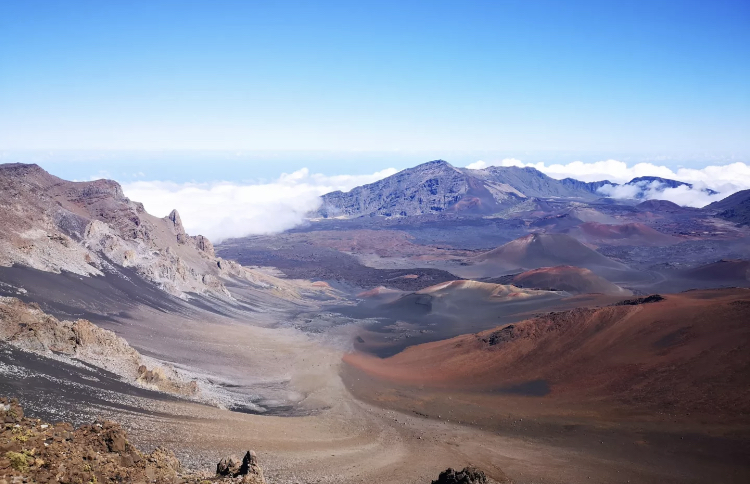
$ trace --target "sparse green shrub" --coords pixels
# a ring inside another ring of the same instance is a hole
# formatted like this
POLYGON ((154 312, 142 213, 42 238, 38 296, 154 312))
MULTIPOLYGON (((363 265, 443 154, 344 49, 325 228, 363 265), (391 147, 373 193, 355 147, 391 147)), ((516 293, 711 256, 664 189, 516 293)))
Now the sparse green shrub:
POLYGON ((20 472, 24 472, 28 470, 29 466, 34 459, 27 455, 27 450, 22 453, 9 451, 6 452, 6 456, 9 460, 12 467, 20 472))

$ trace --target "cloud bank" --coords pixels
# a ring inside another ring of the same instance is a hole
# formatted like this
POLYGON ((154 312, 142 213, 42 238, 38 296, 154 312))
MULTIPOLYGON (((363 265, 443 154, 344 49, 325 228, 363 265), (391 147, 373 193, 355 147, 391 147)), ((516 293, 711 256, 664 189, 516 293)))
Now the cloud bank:
MULTIPOLYGON (((176 207, 188 233, 205 235, 215 242, 235 237, 283 232, 302 223, 308 213, 320 207, 320 195, 337 190, 347 191, 357 186, 373 182, 396 173, 396 169, 390 168, 368 175, 349 175, 329 176, 311 173, 305 168, 266 183, 241 183, 224 181, 208 183, 177 183, 169 181, 137 181, 123 184, 123 189, 129 198, 143 203, 148 212, 163 217, 176 207)), ((574 178, 583 181, 609 180, 614 184, 601 187, 599 191, 603 196, 621 199, 633 198, 669 200, 683 206, 700 207, 744 189, 750 189, 750 166, 742 162, 723 165, 714 165, 699 169, 681 168, 673 170, 665 166, 644 163, 628 166, 625 162, 610 160, 588 163, 577 161, 565 164, 526 163, 513 157, 494 162, 478 161, 467 166, 472 169, 481 169, 491 166, 533 167, 555 179, 574 178), (654 176, 691 183, 693 187, 681 186, 673 188, 658 182, 646 182, 624 185, 635 177, 654 176), (710 194, 707 189, 715 190, 718 194, 710 194)))
POLYGON ((302 223, 306 214, 320 207, 320 195, 340 189, 346 191, 360 185, 370 183, 394 174, 397 170, 390 168, 368 175, 350 175, 328 176, 310 173, 307 168, 288 174, 282 174, 277 180, 267 183, 245 184, 224 181, 208 183, 176 183, 168 181, 139 181, 123 184, 123 190, 130 199, 142 202, 149 213, 158 216, 165 216, 173 209, 177 209, 187 232, 192 235, 201 234, 216 242, 235 237, 282 232, 302 223))
POLYGON ((467 166, 472 169, 481 169, 491 166, 507 166, 532 167, 555 179, 572 178, 588 182, 606 180, 619 184, 623 184, 637 177, 652 176, 682 181, 693 185, 692 188, 684 186, 672 188, 660 183, 641 183, 637 185, 620 186, 608 185, 601 188, 600 194, 614 198, 632 198, 641 192, 644 199, 659 199, 668 200, 683 206, 702 207, 714 201, 720 200, 738 191, 750 188, 750 165, 740 162, 724 165, 711 165, 701 169, 681 168, 674 170, 665 166, 648 163, 640 163, 630 166, 624 162, 616 160, 609 160, 587 163, 576 161, 566 164, 525 163, 515 158, 508 158, 494 162, 478 161, 467 166), (711 196, 705 189, 713 190, 719 193, 711 196))

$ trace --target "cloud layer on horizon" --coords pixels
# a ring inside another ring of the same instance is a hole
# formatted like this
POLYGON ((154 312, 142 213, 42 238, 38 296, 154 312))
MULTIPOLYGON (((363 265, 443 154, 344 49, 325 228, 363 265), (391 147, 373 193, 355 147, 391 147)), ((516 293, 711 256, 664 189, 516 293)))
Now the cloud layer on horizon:
MULTIPOLYGON (((129 198, 143 203, 147 211, 157 216, 166 216, 173 208, 178 210, 188 233, 205 235, 215 242, 235 237, 282 232, 303 223, 306 215, 320 206, 320 195, 337 190, 347 191, 354 187, 373 182, 396 173, 396 169, 390 168, 368 175, 348 175, 328 176, 309 172, 306 167, 270 182, 246 184, 226 181, 203 183, 177 183, 169 181, 137 181, 123 184, 123 189, 129 198)), ((643 163, 630 166, 621 161, 611 160, 588 163, 577 161, 565 164, 525 163, 518 159, 510 158, 490 163, 480 161, 470 164, 466 168, 481 169, 490 166, 508 166, 533 167, 555 179, 570 177, 583 181, 609 180, 620 185, 607 185, 600 189, 601 195, 621 199, 632 198, 640 193, 644 199, 665 199, 684 206, 700 207, 744 189, 750 189, 750 166, 744 163, 708 166, 701 169, 680 168, 675 171, 665 166, 643 163), (639 176, 655 176, 677 180, 693 184, 693 188, 683 186, 671 188, 659 183, 641 183, 637 186, 623 184, 639 176), (711 195, 706 189, 715 190, 717 194, 711 195)))
POLYGON ((750 166, 741 162, 724 165, 710 165, 701 169, 679 168, 675 171, 668 167, 649 163, 639 163, 629 167, 625 162, 612 159, 590 163, 576 161, 566 164, 525 163, 515 158, 509 158, 493 162, 478 161, 466 167, 472 169, 481 169, 491 166, 507 166, 532 167, 555 179, 572 178, 587 182, 607 180, 621 185, 637 177, 652 176, 681 181, 692 184, 692 188, 684 186, 673 188, 657 183, 642 184, 640 187, 608 185, 599 190, 602 195, 620 199, 631 198, 641 190, 645 199, 659 199, 668 200, 683 206, 702 207, 714 201, 720 200, 738 191, 750 188, 750 166), (715 190, 718 194, 710 195, 705 189, 715 190))
POLYGON ((289 174, 282 174, 277 180, 267 183, 245 184, 225 181, 208 183, 176 183, 168 181, 139 181, 123 184, 123 190, 128 197, 143 204, 148 212, 157 216, 165 216, 173 209, 177 209, 187 232, 192 235, 201 234, 216 243, 229 238, 251 235, 277 233, 295 227, 304 221, 305 215, 319 207, 321 202, 320 195, 337 190, 347 190, 360 185, 370 183, 394 174, 397 170, 390 168, 368 175, 349 175, 327 176, 320 174, 311 174, 306 167, 289 174))

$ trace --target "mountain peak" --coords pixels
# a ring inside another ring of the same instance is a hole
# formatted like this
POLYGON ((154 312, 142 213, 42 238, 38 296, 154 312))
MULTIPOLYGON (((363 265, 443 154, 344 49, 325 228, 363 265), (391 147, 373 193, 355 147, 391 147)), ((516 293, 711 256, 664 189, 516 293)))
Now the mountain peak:
POLYGON ((685 186, 692 187, 692 185, 688 183, 670 179, 654 176, 642 176, 631 179, 626 185, 636 184, 645 182, 648 183, 656 182, 663 185, 673 188, 680 186, 685 186))
POLYGON ((57 179, 57 178, 50 174, 38 165, 36 164, 12 163, 5 164, 0 164, 0 171, 3 177, 7 177, 18 178, 22 177, 26 178, 30 177, 35 180, 44 184, 54 183, 57 179))
POLYGON ((0 164, 0 170, 22 173, 30 173, 34 172, 39 173, 44 171, 39 165, 35 164, 13 163, 7 163, 5 164, 0 164))
POLYGON ((493 167, 482 170, 472 170, 455 167, 446 161, 437 159, 409 168, 371 184, 358 187, 346 193, 334 192, 324 195, 322 208, 317 213, 324 217, 346 217, 375 216, 396 217, 430 214, 450 213, 468 216, 481 216, 497 214, 530 198, 566 197, 580 199, 593 199, 592 191, 574 186, 567 186, 531 167, 493 167))
POLYGON ((446 161, 441 159, 436 159, 438 160, 433 160, 422 164, 418 166, 429 165, 431 165, 436 166, 434 165, 447 166, 453 168, 453 167, 450 163, 446 161))
POLYGON ((167 216, 166 218, 176 227, 174 228, 182 228, 182 224, 180 216, 177 210, 173 209, 167 216))
POLYGON ((404 170, 404 172, 436 170, 445 171, 452 171, 459 172, 460 170, 455 167, 448 162, 442 159, 438 159, 423 163, 411 168, 404 170))
POLYGON ((172 232, 176 238, 177 242, 181 244, 185 244, 190 238, 187 234, 182 223, 180 216, 177 210, 173 209, 164 219, 167 223, 172 232))

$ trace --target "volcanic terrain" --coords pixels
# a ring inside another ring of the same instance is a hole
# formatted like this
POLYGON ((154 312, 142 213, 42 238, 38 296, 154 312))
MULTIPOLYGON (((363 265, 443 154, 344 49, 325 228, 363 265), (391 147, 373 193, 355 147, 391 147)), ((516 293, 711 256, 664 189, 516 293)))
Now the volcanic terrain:
MULTIPOLYGON (((553 179, 531 168, 503 167, 468 170, 435 160, 372 184, 323 196, 321 207, 302 225, 284 233, 227 240, 214 247, 206 237, 186 234, 177 211, 153 217, 114 181, 68 182, 34 165, 0 165, 0 393, 20 399, 28 418, 22 422, 35 442, 55 433, 34 419, 67 420, 78 426, 100 419, 117 419, 144 453, 167 445, 186 468, 184 475, 214 469, 221 458, 256 448, 268 483, 317 482, 429 482, 447 467, 477 466, 498 482, 602 482, 621 483, 747 482, 750 434, 747 351, 749 230, 724 212, 742 204, 741 196, 702 210, 654 200, 607 198, 600 189, 611 183, 553 179)), ((75 475, 93 475, 98 462, 114 472, 144 474, 151 464, 119 461, 109 449, 94 459, 70 447, 89 467, 75 475)), ((26 460, 32 450, 16 440, 6 451, 20 454, 36 476, 52 473, 42 464, 26 460)), ((676 180, 632 180, 633 187, 685 185, 676 180)), ((101 445, 98 428, 83 426, 84 444, 101 445)), ((0 456, 0 466, 13 464, 8 456, 0 456)))

